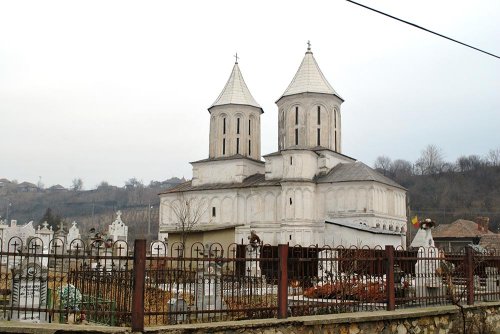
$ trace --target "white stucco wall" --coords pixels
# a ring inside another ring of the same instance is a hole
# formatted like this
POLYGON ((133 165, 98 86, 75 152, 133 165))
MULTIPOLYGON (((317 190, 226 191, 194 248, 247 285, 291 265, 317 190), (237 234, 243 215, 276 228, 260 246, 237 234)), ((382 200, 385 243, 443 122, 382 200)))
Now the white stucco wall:
POLYGON ((238 159, 218 160, 199 162, 192 162, 193 170, 193 177, 192 181, 193 186, 198 186, 207 184, 222 183, 240 183, 247 177, 259 173, 264 173, 264 163, 243 158, 238 159))

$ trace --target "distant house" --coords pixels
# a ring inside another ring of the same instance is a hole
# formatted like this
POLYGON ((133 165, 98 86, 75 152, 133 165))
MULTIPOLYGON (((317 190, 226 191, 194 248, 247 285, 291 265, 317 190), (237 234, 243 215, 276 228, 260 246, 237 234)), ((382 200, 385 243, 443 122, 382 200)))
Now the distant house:
POLYGON ((489 218, 485 217, 477 217, 475 221, 459 219, 449 224, 442 224, 437 226, 432 233, 436 247, 444 249, 446 251, 458 251, 468 245, 472 244, 479 245, 483 237, 496 235, 488 229, 489 222, 489 218))
POLYGON ((28 182, 23 182, 17 185, 17 189, 22 192, 36 192, 39 190, 38 186, 32 183, 28 182))
POLYGON ((479 243, 480 246, 490 251, 494 251, 498 254, 499 251, 500 253, 500 234, 486 234, 488 235, 483 235, 479 243))
POLYGON ((4 178, 0 178, 0 189, 6 188, 7 186, 11 184, 11 181, 7 180, 9 179, 4 178))
POLYGON ((49 188, 47 189, 51 192, 59 192, 68 191, 68 189, 67 189, 61 185, 59 184, 52 186, 49 188))

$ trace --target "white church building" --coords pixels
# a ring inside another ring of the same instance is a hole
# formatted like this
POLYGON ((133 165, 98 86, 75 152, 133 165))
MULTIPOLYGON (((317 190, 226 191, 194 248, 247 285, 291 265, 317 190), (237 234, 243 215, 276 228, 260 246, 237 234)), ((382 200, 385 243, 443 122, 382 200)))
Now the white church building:
POLYGON ((333 88, 321 71, 309 47, 292 81, 276 102, 278 109, 278 151, 261 156, 261 136, 260 123, 263 110, 253 97, 245 83, 237 61, 225 86, 216 101, 208 108, 210 119, 209 158, 192 162, 193 176, 191 180, 161 194, 159 238, 163 240, 166 236, 179 228, 178 218, 172 209, 179 200, 194 197, 205 206, 200 222, 195 228, 199 230, 219 229, 223 226, 234 228, 234 242, 245 241, 253 229, 264 243, 275 245, 282 243, 309 245, 351 246, 404 245, 406 226, 406 189, 362 163, 342 153, 341 105, 345 101, 333 88))

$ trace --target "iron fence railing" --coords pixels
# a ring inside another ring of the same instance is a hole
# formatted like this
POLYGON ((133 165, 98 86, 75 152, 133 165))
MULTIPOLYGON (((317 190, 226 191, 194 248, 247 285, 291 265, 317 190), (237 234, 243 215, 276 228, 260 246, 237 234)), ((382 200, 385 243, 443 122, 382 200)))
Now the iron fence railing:
POLYGON ((167 245, 157 240, 147 247, 145 240, 136 240, 133 249, 124 242, 109 243, 76 240, 66 246, 63 240, 55 239, 45 246, 40 239, 32 238, 25 244, 18 238, 13 238, 0 244, 0 319, 63 323, 83 321, 116 326, 129 326, 137 332, 148 326, 183 323, 264 318, 363 311, 384 310, 450 304, 473 304, 474 302, 500 300, 500 253, 471 246, 458 253, 443 252, 435 248, 405 250, 392 247, 356 248, 307 247, 283 245, 275 246, 254 244, 246 245, 232 244, 225 248, 217 243, 206 245, 196 243, 186 249, 180 244, 167 245))

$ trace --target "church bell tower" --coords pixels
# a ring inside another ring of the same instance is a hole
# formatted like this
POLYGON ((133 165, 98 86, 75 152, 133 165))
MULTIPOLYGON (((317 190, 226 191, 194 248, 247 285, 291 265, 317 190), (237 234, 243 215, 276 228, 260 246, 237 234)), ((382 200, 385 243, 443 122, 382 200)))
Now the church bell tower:
POLYGON ((263 112, 263 110, 253 97, 246 84, 241 73, 238 63, 238 58, 236 54, 236 60, 229 78, 224 88, 216 100, 208 110, 211 114, 210 121, 210 130, 209 159, 216 159, 237 156, 241 156, 260 161, 261 157, 260 128, 260 116, 263 112))
POLYGON ((298 70, 290 84, 283 94, 276 102, 279 108, 278 121, 279 125, 278 132, 278 142, 279 150, 292 149, 309 149, 324 148, 341 153, 341 105, 344 101, 331 86, 320 69, 314 57, 308 41, 308 48, 298 70))

